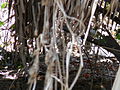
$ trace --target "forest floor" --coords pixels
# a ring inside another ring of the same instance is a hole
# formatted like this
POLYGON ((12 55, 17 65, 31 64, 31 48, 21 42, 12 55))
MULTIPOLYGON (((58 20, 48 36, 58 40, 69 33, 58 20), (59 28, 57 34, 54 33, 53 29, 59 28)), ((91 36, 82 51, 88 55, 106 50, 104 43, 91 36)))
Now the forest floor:
MULTIPOLYGON (((119 64, 115 62, 109 62, 108 60, 101 62, 96 62, 93 60, 84 60, 84 68, 82 70, 81 74, 74 87, 73 90, 111 90, 112 85, 114 81, 115 77, 119 64)), ((28 86, 27 82, 28 80, 28 76, 23 75, 20 75, 19 70, 7 70, 3 69, 5 70, 0 70, 0 90, 28 90, 28 86)), ((70 72, 69 83, 71 84, 77 72, 79 65, 79 59, 78 61, 76 57, 73 57, 70 63, 70 72)), ((36 85, 36 90, 43 90, 44 84, 45 75, 45 71, 46 67, 44 63, 41 63, 40 66, 41 70, 38 76, 37 87, 36 85)), ((61 88, 57 89, 60 90, 60 89, 61 88)))

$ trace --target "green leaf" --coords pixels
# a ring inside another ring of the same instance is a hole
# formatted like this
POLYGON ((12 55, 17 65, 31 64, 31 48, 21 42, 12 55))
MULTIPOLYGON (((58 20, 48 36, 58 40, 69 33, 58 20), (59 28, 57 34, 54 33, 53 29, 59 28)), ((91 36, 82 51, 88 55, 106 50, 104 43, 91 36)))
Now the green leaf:
POLYGON ((1 7, 2 8, 6 8, 8 4, 7 2, 6 2, 2 4, 1 7))
POLYGON ((102 43, 107 43, 105 39, 100 39, 99 41, 102 43))
POLYGON ((24 66, 20 65, 16 68, 20 69, 23 68, 23 67, 24 66))
POLYGON ((12 25, 11 25, 10 29, 15 29, 15 24, 14 24, 12 25))
POLYGON ((4 25, 4 22, 0 21, 0 27, 4 25))
POLYGON ((106 10, 109 10, 110 6, 109 2, 106 2, 106 10))
POLYGON ((116 35, 116 39, 120 40, 120 33, 119 33, 117 34, 116 35))

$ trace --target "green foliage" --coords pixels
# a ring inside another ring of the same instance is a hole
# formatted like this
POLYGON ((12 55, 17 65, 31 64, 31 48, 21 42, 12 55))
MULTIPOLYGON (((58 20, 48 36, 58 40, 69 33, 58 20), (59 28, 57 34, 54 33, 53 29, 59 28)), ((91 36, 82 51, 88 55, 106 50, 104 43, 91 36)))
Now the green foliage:
POLYGON ((116 35, 116 39, 120 40, 120 33, 117 33, 116 35))
POLYGON ((4 22, 2 21, 0 21, 0 27, 4 25, 4 22))
POLYGON ((8 4, 8 2, 4 2, 3 4, 2 2, 1 8, 6 8, 8 4))
POLYGON ((15 29, 15 24, 12 24, 10 28, 11 29, 15 29))
POLYGON ((99 41, 102 43, 107 43, 105 39, 100 39, 99 41))
POLYGON ((4 46, 9 46, 9 43, 7 42, 3 42, 4 46))
POLYGON ((23 65, 18 65, 17 68, 19 69, 23 68, 23 65))
POLYGON ((109 10, 110 6, 109 2, 106 2, 106 10, 109 10))

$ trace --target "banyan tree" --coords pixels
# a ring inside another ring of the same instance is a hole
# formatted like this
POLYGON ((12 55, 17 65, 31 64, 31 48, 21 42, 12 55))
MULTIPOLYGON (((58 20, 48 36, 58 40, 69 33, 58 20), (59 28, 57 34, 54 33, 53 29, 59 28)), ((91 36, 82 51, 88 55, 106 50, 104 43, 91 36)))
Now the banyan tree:
MULTIPOLYGON (((84 63, 84 58, 86 61, 86 58, 90 60, 97 60, 102 57, 98 53, 94 53, 94 50, 90 55, 90 51, 94 48, 91 47, 97 46, 99 50, 101 46, 103 48, 114 55, 116 59, 111 62, 120 61, 120 48, 119 44, 120 34, 119 28, 120 20, 120 0, 8 0, 8 5, 9 15, 8 22, 10 22, 11 16, 11 12, 14 11, 15 23, 12 25, 16 26, 14 28, 10 28, 10 32, 13 33, 14 41, 14 50, 18 53, 23 66, 26 72, 28 72, 29 76, 28 82, 29 86, 29 90, 35 90, 36 86, 38 73, 40 69, 40 63, 43 62, 45 63, 46 67, 45 73, 44 90, 58 90, 58 86, 60 90, 72 90, 78 79, 81 74, 82 68, 86 67, 84 63), (72 80, 70 77, 70 71, 72 67, 71 62, 71 57, 76 56, 78 60, 77 70, 72 80), (31 64, 28 68, 27 63, 31 64), (44 58, 40 58, 42 54, 44 58), (71 79, 71 83, 69 82, 71 79)), ((117 88, 112 90, 118 90, 117 88)), ((113 84, 116 85, 118 84, 113 84)))

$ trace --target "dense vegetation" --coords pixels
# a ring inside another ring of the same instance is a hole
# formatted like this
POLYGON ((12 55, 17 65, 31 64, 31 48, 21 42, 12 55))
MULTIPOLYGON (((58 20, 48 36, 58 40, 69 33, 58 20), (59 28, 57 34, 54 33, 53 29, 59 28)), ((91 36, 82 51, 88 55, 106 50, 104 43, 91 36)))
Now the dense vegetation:
POLYGON ((3 31, 5 27, 10 34, 13 39, 9 40, 6 36, 4 41, 1 45, 0 51, 1 50, 0 54, 2 57, 0 61, 1 66, 0 67, 1 70, 5 69, 10 70, 16 70, 15 74, 17 78, 23 77, 28 79, 29 89, 35 90, 36 84, 38 89, 39 83, 37 81, 41 83, 40 80, 45 83, 39 84, 45 90, 58 90, 58 88, 61 90, 70 90, 74 88, 76 90, 94 90, 99 89, 110 90, 112 86, 116 73, 118 69, 120 58, 120 47, 119 43, 120 37, 120 9, 119 0, 8 0, 1 4, 1 10, 8 8, 8 18, 4 21, 0 20, 0 31, 3 31), (11 44, 11 49, 9 52, 7 49, 11 44), (9 22, 14 22, 12 24, 9 22), (111 83, 108 82, 111 81, 111 83))

